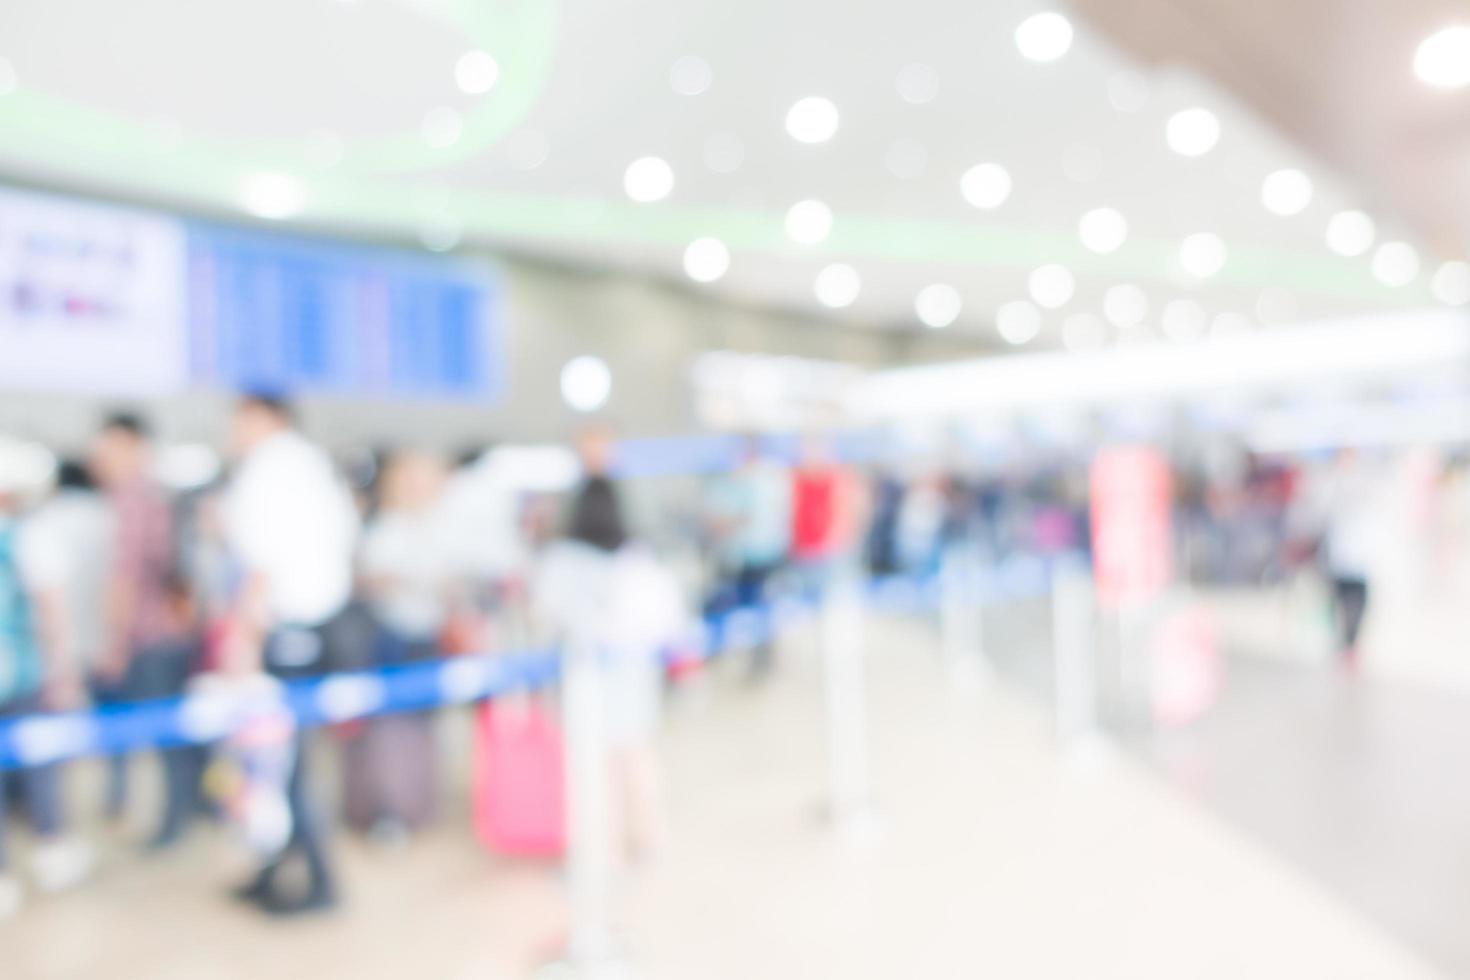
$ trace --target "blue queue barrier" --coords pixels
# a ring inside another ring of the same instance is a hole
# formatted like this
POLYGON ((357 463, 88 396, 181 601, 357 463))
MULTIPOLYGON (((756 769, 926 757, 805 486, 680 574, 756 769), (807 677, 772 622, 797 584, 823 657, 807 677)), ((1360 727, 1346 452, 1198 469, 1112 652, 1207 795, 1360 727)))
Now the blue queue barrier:
MULTIPOLYGON (((302 728, 335 724, 373 716, 475 702, 518 691, 538 690, 554 683, 560 674, 560 656, 555 648, 462 656, 410 665, 334 674, 293 682, 280 691, 261 694, 203 693, 82 711, 30 715, 0 721, 0 771, 93 756, 217 742, 260 713, 288 709, 302 728)), ((738 607, 702 621, 698 634, 671 659, 707 658, 769 639, 816 608, 815 595, 782 598, 759 606, 738 607)), ((1055 560, 1032 559, 982 571, 975 583, 975 597, 984 604, 1043 597, 1050 591, 1055 560)), ((916 577, 894 576, 873 580, 868 587, 867 607, 891 614, 912 614, 936 607, 941 587, 936 574, 916 577)))

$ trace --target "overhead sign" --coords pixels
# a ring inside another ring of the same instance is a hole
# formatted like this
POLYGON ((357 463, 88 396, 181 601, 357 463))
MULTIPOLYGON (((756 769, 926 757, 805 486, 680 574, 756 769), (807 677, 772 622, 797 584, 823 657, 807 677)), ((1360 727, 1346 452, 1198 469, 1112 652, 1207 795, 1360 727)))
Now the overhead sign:
POLYGON ((47 195, 0 189, 0 386, 23 389, 77 391, 125 395, 153 395, 183 388, 189 374, 184 324, 184 228, 180 222, 138 210, 71 201, 47 195))
POLYGON ((494 280, 483 265, 415 253, 185 220, 159 213, 84 202, 47 194, 0 189, 0 387, 142 397, 169 395, 193 386, 218 389, 269 388, 286 392, 485 401, 503 389, 505 369, 498 341, 498 294, 494 280))

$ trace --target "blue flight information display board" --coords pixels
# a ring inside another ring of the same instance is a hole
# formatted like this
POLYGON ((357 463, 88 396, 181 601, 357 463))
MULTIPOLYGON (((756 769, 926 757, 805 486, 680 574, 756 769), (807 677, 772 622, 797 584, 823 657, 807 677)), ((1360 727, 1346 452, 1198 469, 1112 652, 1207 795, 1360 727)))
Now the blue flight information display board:
POLYGON ((503 369, 498 344, 494 282, 483 267, 391 249, 330 243, 303 237, 191 222, 187 223, 187 313, 191 382, 205 387, 366 396, 489 401, 501 394, 503 369))

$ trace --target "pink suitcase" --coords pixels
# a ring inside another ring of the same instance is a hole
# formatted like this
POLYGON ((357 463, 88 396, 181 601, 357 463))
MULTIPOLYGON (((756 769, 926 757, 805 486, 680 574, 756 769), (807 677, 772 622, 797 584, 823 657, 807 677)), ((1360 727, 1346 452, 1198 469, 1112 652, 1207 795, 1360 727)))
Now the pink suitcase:
POLYGON ((485 703, 477 712, 472 786, 474 823, 477 835, 485 847, 504 855, 543 858, 561 856, 565 847, 566 829, 563 776, 563 747, 561 733, 547 711, 533 700, 497 704, 485 703))

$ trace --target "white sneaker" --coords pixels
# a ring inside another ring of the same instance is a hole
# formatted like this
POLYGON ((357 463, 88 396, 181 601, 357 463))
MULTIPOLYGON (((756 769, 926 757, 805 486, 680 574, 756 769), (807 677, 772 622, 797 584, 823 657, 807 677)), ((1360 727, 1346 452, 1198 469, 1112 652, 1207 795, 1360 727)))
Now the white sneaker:
POLYGON ((13 917, 21 910, 24 899, 24 892, 20 880, 12 875, 0 873, 0 922, 13 917))
POLYGON ((71 838, 63 838, 37 845, 31 858, 32 872, 38 890, 45 893, 59 892, 76 886, 90 876, 95 866, 96 856, 92 847, 85 842, 71 838))

